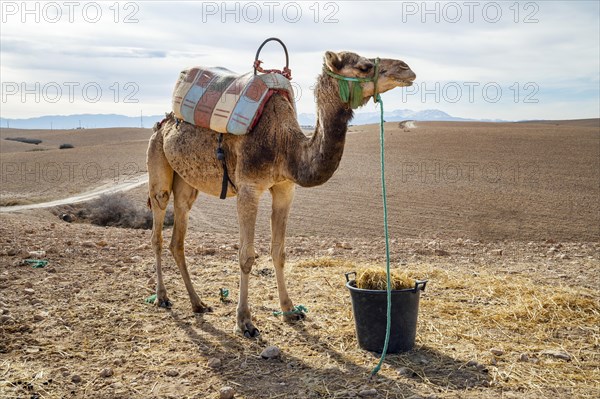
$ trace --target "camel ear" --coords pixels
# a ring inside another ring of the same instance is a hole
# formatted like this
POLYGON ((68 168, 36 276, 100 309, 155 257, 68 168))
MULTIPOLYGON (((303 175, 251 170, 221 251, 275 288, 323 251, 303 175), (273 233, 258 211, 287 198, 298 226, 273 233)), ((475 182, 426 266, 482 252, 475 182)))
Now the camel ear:
POLYGON ((325 54, 325 62, 328 68, 331 70, 336 72, 342 69, 343 65, 342 61, 339 57, 338 54, 332 51, 327 51, 325 54))

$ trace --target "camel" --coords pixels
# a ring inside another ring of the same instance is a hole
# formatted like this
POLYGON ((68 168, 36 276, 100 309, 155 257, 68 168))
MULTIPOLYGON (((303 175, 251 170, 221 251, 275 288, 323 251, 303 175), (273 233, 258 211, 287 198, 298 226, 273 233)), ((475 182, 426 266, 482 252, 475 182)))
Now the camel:
MULTIPOLYGON (((275 94, 265 104, 261 118, 248 134, 239 136, 228 134, 223 135, 222 146, 226 154, 226 164, 232 181, 227 190, 227 197, 237 196, 237 209, 239 228, 239 257, 240 275, 236 330, 250 339, 260 334, 253 322, 248 301, 249 276, 255 259, 254 238, 258 204, 262 194, 268 189, 272 197, 271 236, 270 252, 275 269, 280 305, 285 321, 292 322, 304 318, 304 314, 294 310, 294 305, 288 294, 284 277, 286 223, 294 195, 295 186, 311 187, 323 184, 334 174, 342 157, 348 124, 353 116, 351 104, 341 101, 338 84, 341 77, 377 79, 362 82, 362 106, 374 96, 397 87, 411 85, 416 75, 403 60, 380 59, 377 67, 374 61, 351 52, 326 51, 324 58, 323 72, 318 76, 315 91, 317 107, 317 119, 314 134, 306 136, 299 126, 293 106, 283 95, 275 94)), ((219 133, 176 120, 171 112, 160 124, 155 125, 147 152, 147 167, 149 175, 149 205, 154 216, 151 241, 156 260, 156 306, 171 308, 163 280, 161 266, 163 221, 171 193, 174 201, 174 224, 169 248, 180 271, 192 305, 193 312, 200 313, 211 311, 195 291, 188 272, 184 250, 184 244, 189 212, 199 192, 219 197, 223 175, 223 167, 215 152, 219 133)))

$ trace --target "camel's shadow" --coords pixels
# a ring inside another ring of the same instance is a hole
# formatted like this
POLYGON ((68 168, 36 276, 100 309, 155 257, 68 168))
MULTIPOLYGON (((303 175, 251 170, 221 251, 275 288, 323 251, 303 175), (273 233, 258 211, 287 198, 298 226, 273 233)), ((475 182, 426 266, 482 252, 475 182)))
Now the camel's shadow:
MULTIPOLYGON (((230 370, 224 370, 228 381, 232 381, 240 394, 253 398, 270 397, 276 392, 280 397, 301 398, 336 398, 355 397, 356 393, 367 386, 377 388, 380 397, 393 398, 419 397, 425 393, 416 394, 414 386, 419 382, 435 385, 431 390, 439 388, 464 389, 489 385, 489 377, 486 370, 474 367, 467 367, 465 362, 452 358, 432 349, 424 347, 403 354, 386 356, 386 364, 400 371, 397 378, 389 378, 380 373, 373 379, 368 379, 373 367, 360 365, 341 352, 332 348, 320 337, 309 331, 304 322, 292 323, 293 328, 306 344, 308 350, 315 348, 326 352, 323 358, 332 360, 331 364, 343 365, 343 367, 325 367, 285 353, 282 360, 262 360, 259 355, 249 357, 229 366, 230 370), (252 379, 248 380, 248 373, 236 373, 240 366, 252 368, 252 379)), ((216 327, 202 316, 197 316, 194 323, 187 322, 172 312, 174 323, 183 330, 205 356, 212 357, 230 358, 233 351, 243 352, 250 346, 256 346, 257 351, 270 344, 262 338, 260 343, 253 340, 241 340, 216 327), (219 341, 218 347, 207 338, 204 334, 209 334, 219 341)), ((374 356, 372 366, 377 363, 374 356)))

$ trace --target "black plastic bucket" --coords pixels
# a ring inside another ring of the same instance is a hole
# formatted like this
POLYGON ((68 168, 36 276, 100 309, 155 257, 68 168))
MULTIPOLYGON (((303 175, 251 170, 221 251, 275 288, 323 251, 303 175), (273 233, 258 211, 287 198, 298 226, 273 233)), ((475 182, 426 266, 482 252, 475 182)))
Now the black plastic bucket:
MULTIPOLYGON (((387 292, 383 290, 369 290, 356 288, 355 278, 351 281, 349 275, 357 273, 346 273, 346 286, 350 291, 358 341, 360 347, 366 350, 381 353, 383 349, 385 340, 387 319, 387 292)), ((416 334, 418 310, 420 294, 425 288, 427 280, 421 281, 417 280, 413 289, 391 290, 391 330, 387 353, 395 353, 409 351, 414 347, 416 334)))

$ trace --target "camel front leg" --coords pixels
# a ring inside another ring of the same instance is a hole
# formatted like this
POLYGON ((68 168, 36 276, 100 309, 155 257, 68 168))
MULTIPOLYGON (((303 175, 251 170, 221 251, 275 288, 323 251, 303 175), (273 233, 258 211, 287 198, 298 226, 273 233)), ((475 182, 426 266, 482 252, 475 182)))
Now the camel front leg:
POLYGON ((295 189, 295 183, 287 182, 274 186, 270 189, 272 197, 271 231, 272 235, 271 246, 271 254, 276 273, 276 278, 281 309, 284 313, 284 317, 286 321, 298 321, 306 316, 302 313, 290 313, 293 309, 293 304, 288 294, 285 282, 284 274, 285 258, 285 238, 287 221, 294 195, 295 189))
POLYGON ((240 277, 240 287, 238 304, 237 309, 237 325, 236 330, 248 338, 252 338, 257 336, 261 333, 253 324, 248 302, 248 292, 249 276, 255 260, 254 240, 255 228, 259 199, 262 191, 253 187, 239 186, 237 201, 238 218, 240 233, 240 238, 239 261, 241 270, 240 277))

